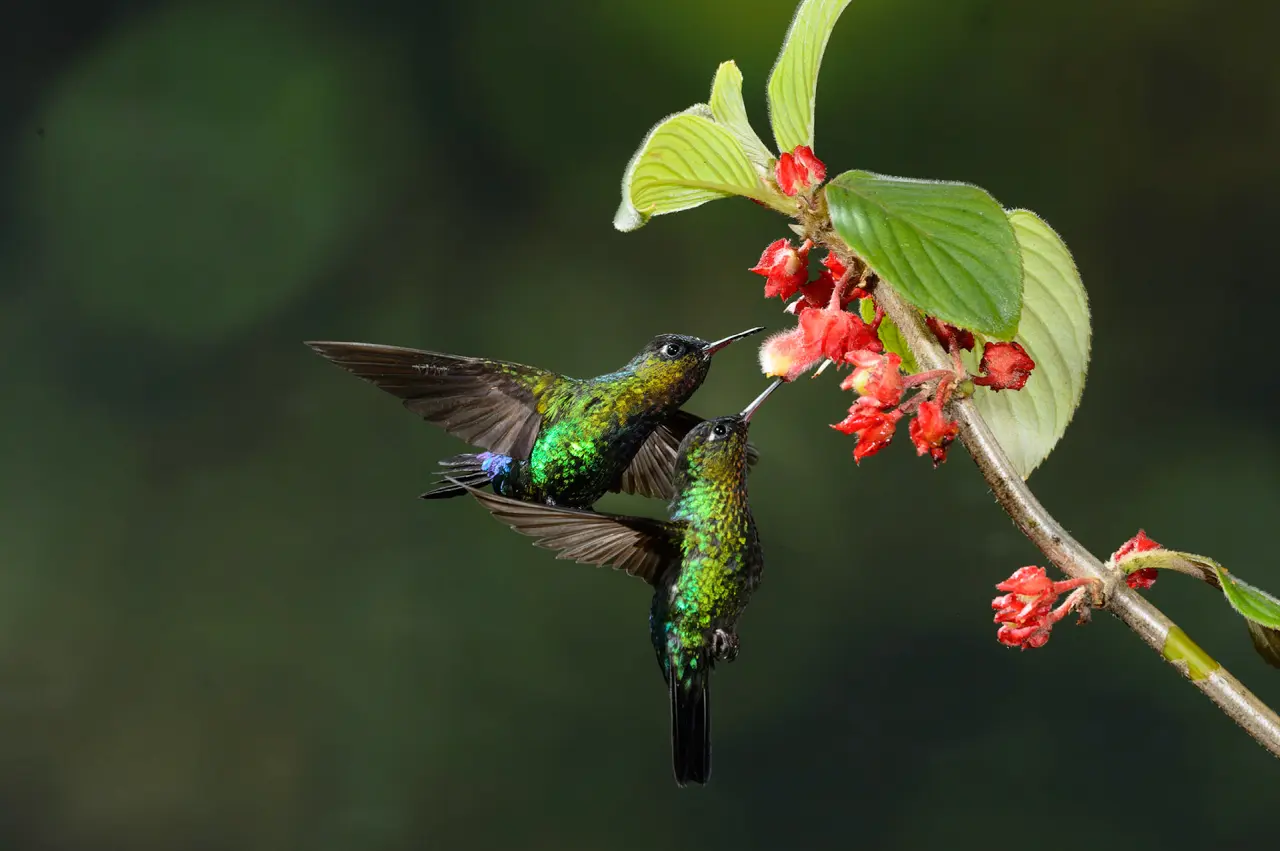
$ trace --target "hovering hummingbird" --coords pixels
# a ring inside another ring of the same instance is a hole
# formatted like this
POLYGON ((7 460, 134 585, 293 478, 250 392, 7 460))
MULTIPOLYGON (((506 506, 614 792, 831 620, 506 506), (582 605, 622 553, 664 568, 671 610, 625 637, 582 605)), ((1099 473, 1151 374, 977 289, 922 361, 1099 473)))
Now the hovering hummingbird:
POLYGON ((440 462, 450 481, 438 481, 422 498, 445 498, 464 494, 463 485, 479 488, 491 483, 496 494, 520 500, 587 509, 609 490, 663 498, 671 497, 671 473, 680 441, 703 419, 680 409, 707 377, 712 357, 734 341, 764 330, 758 327, 711 342, 689 336, 666 334, 655 337, 619 371, 582 381, 520 364, 367 343, 307 342, 314 351, 357 376, 402 399, 406 408, 487 452, 461 454, 440 462))
POLYGON ((683 438, 674 467, 674 493, 667 521, 526 503, 463 486, 496 517, 519 532, 536 538, 535 545, 559 552, 557 558, 617 568, 648 581, 655 589, 650 611, 650 635, 670 696, 673 770, 678 785, 707 782, 711 769, 709 677, 716 662, 732 662, 740 648, 735 626, 762 577, 763 557, 747 494, 747 433, 753 413, 784 380, 778 379, 740 413, 699 423, 683 438))

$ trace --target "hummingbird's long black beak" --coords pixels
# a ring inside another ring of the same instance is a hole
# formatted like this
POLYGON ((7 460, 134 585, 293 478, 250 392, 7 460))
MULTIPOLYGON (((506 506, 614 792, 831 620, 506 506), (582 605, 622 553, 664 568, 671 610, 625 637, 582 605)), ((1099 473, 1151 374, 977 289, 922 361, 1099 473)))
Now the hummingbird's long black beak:
POLYGON ((735 341, 757 333, 764 330, 764 326, 759 326, 724 338, 706 345, 703 350, 704 354, 711 356, 735 341))
POLYGON ((782 378, 778 378, 772 383, 754 400, 743 410, 740 416, 744 423, 749 423, 752 417, 756 411, 769 396, 780 386, 786 381, 782 378))

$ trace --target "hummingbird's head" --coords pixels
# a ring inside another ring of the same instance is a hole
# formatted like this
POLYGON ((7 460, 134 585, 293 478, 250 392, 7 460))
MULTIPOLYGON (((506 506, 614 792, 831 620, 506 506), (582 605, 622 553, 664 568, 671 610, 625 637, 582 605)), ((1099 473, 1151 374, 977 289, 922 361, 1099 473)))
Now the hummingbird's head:
POLYGON ((627 369, 649 386, 682 405, 701 384, 709 371, 711 360, 716 353, 735 341, 763 330, 758 327, 711 342, 692 336, 672 334, 662 334, 653 338, 629 363, 627 369))
POLYGON ((681 473, 694 478, 713 478, 732 481, 734 476, 745 476, 749 427, 752 418, 760 406, 785 380, 777 379, 739 414, 724 416, 702 422, 689 431, 679 447, 679 460, 676 465, 677 475, 681 473))

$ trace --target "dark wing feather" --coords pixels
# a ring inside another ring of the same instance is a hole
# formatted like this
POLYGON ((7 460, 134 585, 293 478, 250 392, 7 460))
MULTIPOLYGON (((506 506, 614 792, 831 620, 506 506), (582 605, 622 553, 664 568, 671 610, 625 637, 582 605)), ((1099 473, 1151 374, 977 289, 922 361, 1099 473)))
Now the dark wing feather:
MULTIPOLYGON (((655 429, 636 454, 631 463, 622 473, 617 484, 611 490, 664 499, 670 499, 675 495, 671 482, 680 444, 686 435, 705 419, 683 410, 678 410, 655 429)), ((749 442, 747 450, 747 462, 750 467, 759 461, 759 452, 749 442)))
POLYGON ((514 363, 458 356, 386 345, 340 342, 307 342, 312 349, 337 365, 403 400, 405 407, 475 446, 520 459, 527 459, 542 424, 537 403, 561 378, 553 373, 514 363))
POLYGON ((676 530, 671 524, 654 519, 607 514, 519 501, 471 488, 458 481, 495 517, 522 534, 535 538, 535 545, 558 552, 557 558, 619 569, 655 585, 659 584, 668 568, 678 565, 680 554, 676 530))

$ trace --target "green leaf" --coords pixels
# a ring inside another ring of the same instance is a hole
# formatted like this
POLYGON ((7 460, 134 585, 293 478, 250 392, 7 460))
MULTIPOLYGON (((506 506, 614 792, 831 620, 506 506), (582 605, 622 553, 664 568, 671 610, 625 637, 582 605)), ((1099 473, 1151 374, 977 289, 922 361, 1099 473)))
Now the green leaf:
MULTIPOLYGON (((919 371, 918 366, 898 327, 888 316, 883 316, 879 331, 879 337, 887 351, 897 354, 901 357, 903 369, 908 373, 914 373, 919 371)), ((872 299, 862 299, 859 303, 859 313, 863 321, 869 324, 875 320, 875 306, 872 299)))
POLYGON ((715 122, 707 105, 699 104, 660 121, 648 134, 626 169, 622 187, 623 199, 613 221, 619 231, 629 231, 640 227, 652 216, 689 209, 715 199, 737 195, 748 197, 785 212, 792 212, 794 206, 764 184, 740 143, 731 131, 715 122))
POLYGON ((991 427, 1003 449, 1024 479, 1047 457, 1062 436, 1079 403, 1085 382, 1091 339, 1090 317, 1086 293, 1066 245, 1045 222, 1029 211, 1021 210, 1008 214, 1022 253, 1024 274, 1022 315, 1015 340, 1025 348, 1036 365, 1023 390, 997 392, 980 386, 973 397, 976 406, 991 427))
POLYGON ((1252 641, 1256 651, 1267 663, 1274 667, 1280 668, 1280 630, 1266 628, 1252 621, 1245 620, 1252 641))
POLYGON ((713 81, 709 104, 714 120, 733 134, 761 177, 767 177, 770 172, 770 162, 774 159, 773 155, 751 127, 742 97, 742 75, 735 62, 727 61, 720 65, 713 81))
POLYGON ((834 179, 825 190, 834 229, 879 277, 925 313, 952 324, 1004 340, 1014 337, 1022 308, 1023 270, 1014 230, 1003 209, 988 193, 972 185, 904 179, 851 170, 834 179))
POLYGON ((775 139, 781 152, 789 152, 799 145, 813 146, 814 132, 814 110, 818 77, 822 57, 831 32, 838 18, 850 0, 803 0, 797 10, 769 79, 767 87, 771 120, 775 139))
POLYGON ((1271 666, 1280 667, 1280 599, 1261 589, 1240 580, 1213 559, 1192 553, 1159 549, 1132 555, 1114 563, 1128 575, 1145 568, 1176 571, 1196 577, 1221 589, 1232 608, 1246 620, 1250 636, 1256 650, 1271 666))

